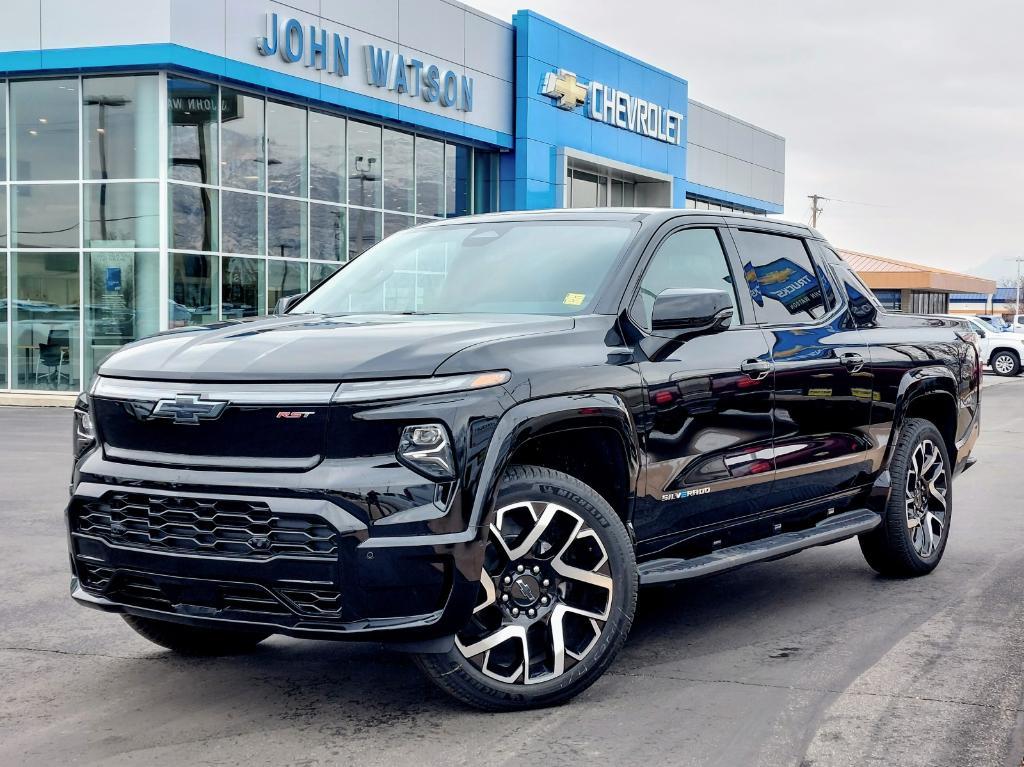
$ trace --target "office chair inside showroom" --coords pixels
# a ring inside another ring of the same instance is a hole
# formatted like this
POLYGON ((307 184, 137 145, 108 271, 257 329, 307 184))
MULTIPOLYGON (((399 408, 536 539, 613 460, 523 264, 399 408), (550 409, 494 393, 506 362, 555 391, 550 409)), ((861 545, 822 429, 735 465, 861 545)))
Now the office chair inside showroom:
POLYGON ((48 381, 52 387, 56 388, 60 385, 62 377, 66 383, 70 386, 70 375, 66 368, 69 361, 70 341, 68 331, 55 330, 50 332, 48 342, 39 344, 39 353, 36 371, 36 384, 44 379, 48 381))

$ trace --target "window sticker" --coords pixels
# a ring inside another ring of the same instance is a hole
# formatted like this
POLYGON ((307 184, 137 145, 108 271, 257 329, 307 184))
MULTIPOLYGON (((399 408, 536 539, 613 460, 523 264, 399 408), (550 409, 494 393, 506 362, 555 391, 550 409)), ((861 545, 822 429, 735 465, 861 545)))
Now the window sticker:
POLYGON ((571 293, 567 293, 563 301, 564 305, 576 306, 582 306, 587 295, 583 293, 571 293))

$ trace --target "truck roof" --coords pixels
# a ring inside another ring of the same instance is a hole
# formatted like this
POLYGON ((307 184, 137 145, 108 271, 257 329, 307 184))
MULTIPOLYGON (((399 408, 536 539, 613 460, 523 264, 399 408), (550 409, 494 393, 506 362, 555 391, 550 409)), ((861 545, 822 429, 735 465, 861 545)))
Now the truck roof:
POLYGON ((566 208, 488 213, 434 222, 426 226, 442 226, 468 220, 476 222, 501 222, 543 219, 558 220, 621 220, 648 221, 653 219, 655 223, 681 217, 719 218, 728 221, 737 221, 772 228, 786 229, 792 233, 795 229, 815 239, 825 239, 820 233, 806 224, 740 212, 712 211, 689 209, 634 207, 597 207, 593 208, 566 208))

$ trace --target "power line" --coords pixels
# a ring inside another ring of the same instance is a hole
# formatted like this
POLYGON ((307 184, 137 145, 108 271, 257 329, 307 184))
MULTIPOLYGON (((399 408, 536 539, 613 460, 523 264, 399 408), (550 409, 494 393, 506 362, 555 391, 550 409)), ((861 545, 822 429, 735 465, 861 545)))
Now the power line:
POLYGON ((836 202, 846 204, 880 208, 885 208, 890 206, 880 204, 857 201, 853 201, 837 198, 832 198, 817 194, 813 194, 808 196, 811 201, 811 226, 817 228, 818 217, 825 211, 819 203, 828 202, 836 202))

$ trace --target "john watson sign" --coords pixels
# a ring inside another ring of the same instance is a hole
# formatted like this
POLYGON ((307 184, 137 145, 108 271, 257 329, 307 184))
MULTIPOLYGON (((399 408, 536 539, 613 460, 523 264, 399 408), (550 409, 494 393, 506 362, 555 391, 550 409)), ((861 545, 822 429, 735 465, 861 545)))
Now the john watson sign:
MULTIPOLYGON (((415 58, 406 58, 403 54, 367 43, 355 54, 360 57, 368 86, 388 90, 415 99, 466 112, 473 111, 473 78, 415 58)), ((306 67, 325 71, 342 78, 349 78, 353 52, 348 36, 314 25, 305 26, 293 17, 282 22, 277 13, 267 13, 267 33, 256 39, 257 51, 264 56, 278 56, 287 63, 302 64, 306 67)))
POLYGON ((563 69, 546 74, 541 89, 541 94, 554 99, 557 107, 570 111, 584 105, 588 117, 644 136, 671 144, 680 145, 682 140, 682 127, 684 115, 651 101, 634 96, 626 92, 593 80, 586 84, 580 83, 576 74, 563 69))

